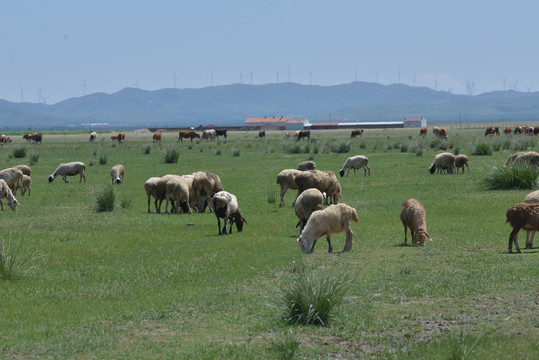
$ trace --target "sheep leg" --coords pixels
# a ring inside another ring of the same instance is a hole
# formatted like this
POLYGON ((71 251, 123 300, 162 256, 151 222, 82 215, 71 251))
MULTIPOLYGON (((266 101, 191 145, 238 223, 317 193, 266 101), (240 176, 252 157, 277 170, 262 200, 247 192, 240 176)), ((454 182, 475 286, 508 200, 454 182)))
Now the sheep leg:
POLYGON ((326 235, 326 238, 328 242, 328 253, 332 253, 333 250, 330 238, 330 235, 326 235))
POLYGON ((222 235, 221 229, 220 220, 219 216, 217 216, 218 223, 218 227, 219 235, 222 235))
POLYGON ((345 246, 343 252, 346 251, 351 251, 353 242, 353 231, 352 231, 350 226, 348 226, 348 228, 346 231, 346 235, 345 246))
POLYGON ((227 233, 227 218, 225 215, 223 229, 222 228, 222 233, 226 235, 227 233))
POLYGON ((356 173, 356 168, 352 169, 354 170, 354 176, 358 175, 356 173))
POLYGON ((515 247, 518 253, 520 253, 521 252, 519 247, 518 244, 518 232, 520 231, 520 227, 517 227, 513 229, 513 230, 510 234, 508 245, 508 253, 512 253, 512 246, 513 242, 515 243, 515 247))
POLYGON ((64 175, 63 174, 62 179, 65 183, 68 183, 67 178, 66 180, 66 175, 64 175))
POLYGON ((403 244, 407 245, 407 227, 408 226, 404 225, 405 239, 405 243, 403 244))
POLYGON ((531 249, 533 246, 533 240, 535 232, 536 231, 532 230, 527 232, 526 245, 526 249, 531 249))
POLYGON ((371 171, 369 166, 367 165, 366 164, 365 168, 368 169, 368 175, 370 176, 371 175, 371 171))
POLYGON ((148 194, 147 197, 148 197, 147 201, 148 199, 148 213, 151 213, 150 207, 150 203, 151 195, 148 194))
POLYGON ((2 201, 0 199, 0 206, 2 211, 4 211, 4 209, 2 201))
POLYGON ((235 222, 234 218, 230 218, 229 221, 229 228, 228 233, 231 234, 232 234, 232 227, 235 222))
POLYGON ((281 185, 280 198, 280 207, 285 207, 284 199, 287 189, 288 188, 282 185, 281 185))

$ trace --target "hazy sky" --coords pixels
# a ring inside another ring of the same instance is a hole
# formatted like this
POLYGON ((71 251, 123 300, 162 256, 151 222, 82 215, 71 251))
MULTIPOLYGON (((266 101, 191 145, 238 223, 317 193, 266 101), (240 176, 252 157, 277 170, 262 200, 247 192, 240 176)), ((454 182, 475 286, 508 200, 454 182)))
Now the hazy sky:
POLYGON ((330 85, 348 83, 355 80, 391 84, 400 83, 465 94, 468 84, 474 84, 476 93, 515 88, 521 91, 539 91, 539 1, 535 0, 367 0, 322 1, 314 0, 226 0, 196 1, 166 0, 160 1, 116 0, 7 0, 0 2, 0 100, 39 102, 39 94, 49 104, 95 92, 113 93, 129 86, 149 90, 176 88, 196 88, 236 83, 261 84, 290 81, 303 84, 330 85))

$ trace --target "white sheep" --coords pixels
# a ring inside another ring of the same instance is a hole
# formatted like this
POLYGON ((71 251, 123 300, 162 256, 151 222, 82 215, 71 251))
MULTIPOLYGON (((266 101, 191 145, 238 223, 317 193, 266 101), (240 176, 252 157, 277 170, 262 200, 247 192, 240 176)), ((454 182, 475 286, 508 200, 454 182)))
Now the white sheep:
POLYGON ((197 211, 197 197, 194 188, 193 184, 194 182, 194 176, 191 174, 187 174, 185 175, 181 175, 182 177, 185 181, 188 187, 189 193, 189 205, 191 209, 192 210, 197 211))
POLYGON ((189 198, 189 188, 187 182, 180 176, 175 176, 170 178, 166 183, 166 202, 165 213, 169 212, 168 211, 168 205, 171 201, 171 212, 179 213, 179 207, 181 206, 184 212, 192 213, 192 212, 188 204, 189 198))
MULTIPOLYGON (((539 203, 539 190, 533 192, 528 194, 524 199, 524 202, 529 203, 539 203)), ((536 231, 534 230, 529 230, 528 232, 527 230, 526 243, 526 248, 530 250, 533 246, 533 239, 536 231)))
POLYGON ((124 175, 125 169, 123 165, 119 164, 114 166, 113 166, 110 173, 112 182, 112 184, 116 183, 117 184, 122 184, 123 182, 124 175))
POLYGON ((297 190, 298 188, 295 182, 295 176, 301 172, 300 170, 292 169, 285 169, 280 172, 277 176, 276 183, 280 185, 280 207, 285 207, 284 199, 287 189, 297 190))
POLYGON ((155 200, 154 204, 155 206, 155 210, 158 214, 160 211, 160 207, 158 207, 158 202, 160 195, 157 184, 158 184, 158 181, 162 178, 156 177, 151 177, 145 182, 144 187, 147 195, 148 207, 148 213, 151 213, 150 206, 150 200, 152 196, 156 199, 155 200))
POLYGON ((67 183, 66 176, 74 176, 79 174, 80 176, 79 184, 84 178, 84 182, 86 182, 85 174, 85 170, 86 166, 83 162, 71 162, 69 163, 61 163, 52 175, 50 175, 48 180, 51 184, 56 177, 61 175, 64 182, 67 183))
POLYGON ((317 239, 326 234, 329 248, 328 252, 332 253, 332 246, 330 238, 332 234, 346 232, 346 237, 345 246, 343 251, 348 251, 352 250, 353 234, 349 221, 359 222, 357 210, 345 204, 341 203, 342 204, 332 205, 323 210, 318 210, 313 212, 301 234, 297 240, 299 246, 304 253, 313 253, 317 239))
POLYGON ((17 165, 12 168, 14 168, 20 170, 24 175, 31 176, 31 168, 27 165, 17 165))
POLYGON ((192 174, 194 177, 193 182, 193 186, 197 200, 198 212, 204 213, 205 209, 208 204, 210 205, 210 210, 212 211, 211 201, 211 197, 216 193, 224 190, 220 180, 219 176, 210 172, 206 171, 199 171, 192 174))
POLYGON ((354 169, 354 175, 356 175, 356 169, 359 169, 364 168, 364 174, 366 177, 367 173, 367 169, 370 177, 370 169, 368 165, 368 159, 366 156, 362 155, 356 155, 358 156, 348 157, 343 166, 340 170, 339 173, 342 178, 344 176, 345 170, 347 170, 346 175, 348 176, 350 169, 354 169))
POLYGON ((23 175, 22 181, 21 196, 25 194, 25 193, 27 189, 30 197, 31 189, 31 181, 32 183, 31 177, 27 175, 23 175))
POLYGON ((296 169, 296 170, 303 171, 310 170, 314 170, 316 169, 316 165, 314 161, 306 161, 299 163, 296 169))
POLYGON ((407 245, 407 228, 410 228, 410 232, 412 237, 412 245, 424 245, 427 238, 432 240, 430 236, 427 232, 426 223, 426 212, 422 204, 417 199, 407 199, 402 205, 400 216, 404 228, 405 236, 405 245, 407 245))
POLYGON ((20 204, 19 203, 14 196, 10 188, 5 180, 1 179, 0 180, 0 206, 3 212, 4 208, 1 200, 2 198, 6 198, 8 202, 8 204, 12 210, 16 210, 16 206, 20 204))
POLYGON ((539 203, 530 203, 524 202, 512 206, 507 210, 505 223, 510 223, 513 229, 510 234, 508 244, 508 252, 512 254, 512 245, 514 242, 517 253, 521 252, 518 242, 518 234, 521 228, 527 231, 539 231, 539 203))
POLYGON ((219 191, 214 194, 212 198, 212 205, 218 221, 218 225, 219 235, 230 233, 232 233, 232 226, 235 222, 238 232, 242 232, 243 226, 246 221, 239 208, 236 196, 226 191, 219 191), (221 231, 220 219, 224 218, 224 225, 221 231), (227 232, 227 221, 229 221, 229 228, 227 232))
POLYGON ((298 225, 300 228, 300 235, 303 230, 309 218, 314 211, 322 209, 322 205, 324 201, 324 196, 319 190, 314 188, 310 188, 301 193, 298 197, 295 204, 295 212, 299 220, 298 225))
POLYGON ((443 174, 443 170, 447 170, 448 173, 451 174, 454 172, 455 166, 455 157, 452 153, 444 152, 436 155, 429 169, 430 173, 434 174, 436 171, 443 174))
POLYGON ((462 174, 464 174, 464 167, 465 165, 467 169, 470 174, 469 164, 469 161, 467 156, 463 154, 460 154, 455 157, 455 162, 456 172, 458 175, 458 171, 460 167, 462 170, 462 174))
POLYGON ((0 179, 2 179, 6 181, 6 182, 10 188, 14 195, 16 195, 17 189, 21 188, 22 190, 22 182, 23 174, 21 170, 14 168, 8 168, 0 171, 0 179))
POLYGON ((339 181, 333 172, 331 171, 310 170, 298 173, 295 178, 295 182, 298 188, 298 192, 296 198, 304 191, 309 188, 315 188, 326 194, 328 198, 332 198, 333 204, 337 204, 342 195, 341 194, 341 186, 339 181))

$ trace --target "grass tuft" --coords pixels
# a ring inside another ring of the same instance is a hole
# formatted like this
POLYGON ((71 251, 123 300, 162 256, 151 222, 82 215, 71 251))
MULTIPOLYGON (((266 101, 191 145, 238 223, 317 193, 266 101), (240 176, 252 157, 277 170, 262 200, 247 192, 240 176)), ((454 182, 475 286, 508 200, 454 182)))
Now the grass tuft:
POLYGON ((99 164, 102 165, 106 165, 107 163, 107 156, 105 155, 101 155, 99 158, 99 164))
POLYGON ((477 143, 473 149, 472 152, 473 155, 477 155, 481 156, 482 155, 492 155, 492 149, 489 144, 485 143, 477 143))
POLYGON ((180 154, 178 153, 180 152, 175 149, 167 149, 165 154, 164 161, 166 163, 177 163, 179 159, 180 154))
POLYGON ((40 157, 39 153, 33 152, 30 155, 29 161, 30 165, 33 165, 39 162, 40 157))
POLYGON ((14 158, 25 158, 26 156, 26 148, 22 147, 19 147, 14 149, 12 154, 14 158))
POLYGON ((484 187, 489 190, 500 190, 523 189, 532 189, 536 186, 539 173, 539 169, 535 167, 526 165, 516 164, 512 166, 495 166, 487 175, 483 182, 484 187))
POLYGON ((94 198, 95 208, 96 212, 109 212, 113 211, 115 205, 116 197, 116 191, 114 187, 110 185, 98 188, 94 192, 94 198))
POLYGON ((24 272, 32 257, 32 254, 26 255, 22 253, 22 246, 25 238, 22 238, 18 241, 7 241, 3 237, 0 242, 0 280, 10 280, 24 272))
POLYGON ((287 334, 282 338, 277 341, 276 340, 272 341, 272 345, 271 349, 277 354, 277 359, 290 360, 295 358, 300 346, 300 343, 290 329, 287 334))

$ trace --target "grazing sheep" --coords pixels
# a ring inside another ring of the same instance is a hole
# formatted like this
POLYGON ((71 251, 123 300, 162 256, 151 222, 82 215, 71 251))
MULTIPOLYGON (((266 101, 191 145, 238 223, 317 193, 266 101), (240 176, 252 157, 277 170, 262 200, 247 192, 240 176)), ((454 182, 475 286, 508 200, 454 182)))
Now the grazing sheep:
POLYGON ((412 237, 412 245, 424 245, 426 239, 428 238, 432 240, 427 232, 426 225, 426 213, 422 204, 417 199, 407 199, 402 205, 400 216, 404 228, 405 236, 405 245, 407 245, 407 228, 410 228, 410 232, 412 237))
POLYGON ((151 177, 145 182, 144 187, 147 195, 148 205, 148 213, 151 213, 150 206, 150 200, 152 196, 156 199, 155 200, 154 204, 155 206, 155 210, 158 214, 160 212, 160 208, 158 206, 159 195, 159 191, 157 186, 158 182, 161 178, 157 177, 151 177))
POLYGON ((123 165, 119 164, 114 166, 113 166, 110 173, 112 182, 112 184, 116 183, 117 184, 121 184, 123 183, 124 173, 125 170, 123 165))
POLYGON ((97 134, 96 132, 91 132, 90 135, 89 142, 94 142, 96 140, 97 134))
POLYGON ((517 253, 521 252, 518 242, 518 232, 522 229, 529 231, 539 231, 539 203, 531 203, 524 202, 512 206, 507 210, 505 223, 510 223, 513 229, 510 234, 508 244, 508 252, 512 254, 512 245, 514 242, 517 253))
POLYGON ((31 189, 31 181, 32 183, 31 177, 27 175, 23 175, 22 181, 21 196, 25 194, 25 193, 27 189, 30 197, 31 189))
POLYGON ((197 199, 193 184, 194 180, 194 176, 190 174, 186 175, 182 175, 182 177, 185 181, 188 187, 189 193, 189 205, 191 209, 197 211, 197 199))
POLYGON ((66 176, 74 176, 79 174, 80 176, 79 184, 84 178, 84 182, 86 182, 85 174, 85 170, 86 166, 83 162, 71 162, 69 163, 61 163, 52 175, 50 175, 48 180, 51 184, 57 176, 61 175, 64 182, 67 183, 66 176))
POLYGON ((17 189, 21 188, 22 190, 22 179, 24 174, 19 169, 13 168, 6 168, 8 169, 1 170, 0 173, 0 179, 4 179, 15 196, 16 194, 17 189))
POLYGON ((337 204, 342 195, 341 194, 341 186, 339 181, 332 171, 309 170, 308 171, 301 172, 296 175, 295 180, 298 190, 296 198, 304 191, 309 188, 315 188, 326 194, 328 198, 332 199, 333 204, 337 204))
POLYGON ((332 205, 323 210, 318 210, 313 212, 301 234, 297 240, 299 246, 304 253, 312 253, 316 244, 317 239, 325 235, 328 242, 328 252, 332 253, 332 246, 330 238, 332 234, 346 232, 346 237, 345 246, 343 251, 348 251, 352 250, 353 234, 349 221, 359 222, 357 210, 345 204, 341 203, 342 204, 332 205))
POLYGON ((168 213, 168 205, 170 201, 172 202, 171 207, 171 212, 179 213, 179 207, 180 205, 185 212, 192 213, 192 212, 188 204, 189 198, 189 188, 187 183, 183 177, 179 176, 172 176, 166 183, 166 202, 165 213, 168 213))
POLYGON ((14 168, 20 170, 24 175, 31 176, 31 168, 27 165, 17 165, 12 168, 14 168))
POLYGON ((305 161, 298 164, 298 165, 296 169, 297 170, 301 171, 314 170, 316 169, 316 165, 314 161, 305 161))
POLYGON ((508 166, 512 165, 517 157, 525 153, 526 152, 516 152, 516 153, 509 155, 509 156, 506 161, 504 165, 504 166, 508 166))
POLYGON ((455 161, 456 173, 458 174, 459 167, 460 168, 462 168, 462 174, 464 174, 464 165, 467 168, 469 173, 470 173, 468 158, 466 155, 460 154, 455 157, 455 161))
POLYGON ((212 206, 218 221, 219 235, 230 233, 232 233, 232 226, 235 222, 238 232, 242 232, 243 224, 247 222, 244 217, 243 217, 239 208, 236 196, 226 191, 219 191, 212 196, 212 206), (220 219, 224 218, 224 225, 221 231, 220 219), (227 232, 227 219, 229 222, 229 228, 227 232))
MULTIPOLYGON (((524 202, 529 203, 539 203, 539 190, 538 190, 529 194, 524 198, 524 202)), ((533 246, 533 239, 535 234, 535 230, 529 230, 531 231, 527 231, 526 242, 526 248, 530 250, 533 246)))
POLYGON ((298 197, 295 204, 295 212, 299 220, 298 225, 295 227, 300 226, 300 235, 309 218, 314 211, 322 209, 322 205, 324 201, 324 196, 319 190, 314 188, 310 188, 301 193, 298 197))
POLYGON ((513 164, 520 164, 534 166, 539 166, 539 153, 533 151, 529 151, 518 155, 514 160, 513 164))
POLYGON ((447 170, 448 174, 452 174, 455 168, 455 156, 450 153, 446 152, 442 153, 436 155, 429 169, 429 170, 432 175, 436 171, 443 174, 443 170, 447 170))
POLYGON ((197 200, 197 207, 199 212, 203 213, 207 205, 210 204, 210 210, 213 211, 211 207, 211 197, 216 193, 224 190, 222 186, 221 181, 218 175, 212 173, 207 171, 200 171, 192 174, 194 177, 193 181, 193 185, 195 192, 197 200))
POLYGON ((276 183, 280 185, 280 207, 285 207, 284 199, 287 189, 297 190, 298 188, 295 181, 296 176, 301 172, 300 170, 290 169, 285 169, 278 174, 277 178, 276 183))
POLYGON ((3 212, 4 208, 1 200, 2 198, 6 198, 8 202, 8 204, 12 210, 16 210, 16 206, 20 204, 19 203, 14 196, 10 188, 5 180, 1 179, 0 180, 0 206, 3 212))
POLYGON ((368 159, 366 156, 362 155, 356 155, 358 156, 348 157, 343 166, 340 170, 339 173, 341 177, 343 177, 346 169, 347 169, 347 171, 346 175, 348 176, 350 169, 354 169, 354 175, 356 175, 356 169, 359 169, 364 168, 364 174, 366 177, 367 173, 367 169, 370 177, 370 169, 368 165, 368 159))

